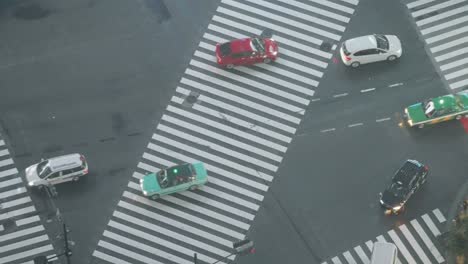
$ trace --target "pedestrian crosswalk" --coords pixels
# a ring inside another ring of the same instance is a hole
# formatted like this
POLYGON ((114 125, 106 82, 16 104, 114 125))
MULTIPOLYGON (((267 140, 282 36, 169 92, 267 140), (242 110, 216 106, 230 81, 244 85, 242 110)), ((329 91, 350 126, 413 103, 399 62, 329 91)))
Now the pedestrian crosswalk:
POLYGON ((411 1, 406 4, 418 28, 442 74, 452 90, 465 88, 468 84, 468 67, 466 67, 468 63, 468 2, 464 0, 451 0, 447 1, 424 0, 411 1))
POLYGON ((358 0, 221 0, 215 13, 175 91, 150 141, 93 254, 93 263, 193 263, 193 256, 195 252, 199 263, 212 263, 229 255, 234 242, 244 239, 300 122, 338 43, 358 4, 358 0), (142 196, 138 181, 146 172, 156 172, 161 168, 181 163, 203 161, 210 177, 208 184, 198 190, 184 192, 152 201, 142 196), (275 63, 226 70, 217 66, 214 53, 216 43, 256 35, 267 34, 272 31, 272 36, 279 44, 279 57, 275 63))
POLYGON ((390 230, 385 234, 377 236, 376 239, 368 241, 340 254, 321 264, 342 264, 346 263, 351 264, 369 264, 373 245, 374 242, 390 242, 396 245, 399 251, 397 263, 404 264, 404 263, 413 264, 419 263, 428 264, 444 263, 445 259, 442 255, 444 252, 437 246, 436 237, 440 235, 443 228, 442 224, 446 223, 446 219, 439 209, 435 209, 431 212, 427 213, 416 219, 414 219, 405 224, 399 225, 397 228, 390 230))
POLYGON ((55 252, 44 227, 42 224, 31 199, 27 192, 25 184, 19 175, 4 140, 0 135, 0 263, 17 263, 32 264, 34 257, 42 255, 47 256, 53 256, 55 252))

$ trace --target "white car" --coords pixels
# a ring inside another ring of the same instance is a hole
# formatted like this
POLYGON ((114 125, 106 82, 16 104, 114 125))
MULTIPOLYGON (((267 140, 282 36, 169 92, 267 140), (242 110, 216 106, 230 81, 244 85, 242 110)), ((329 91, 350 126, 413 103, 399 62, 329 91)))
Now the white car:
POLYGON ((393 61, 401 57, 402 53, 402 49, 401 42, 397 36, 391 35, 375 34, 371 35, 359 37, 347 40, 342 43, 340 50, 341 59, 345 65, 350 66, 354 68, 358 67, 362 64, 364 64, 381 61, 393 61))
POLYGON ((82 154, 75 153, 51 158, 46 160, 42 159, 40 163, 32 165, 25 169, 25 176, 29 187, 40 187, 47 186, 69 181, 77 181, 82 176, 86 175, 88 172, 88 166, 85 158, 82 154))

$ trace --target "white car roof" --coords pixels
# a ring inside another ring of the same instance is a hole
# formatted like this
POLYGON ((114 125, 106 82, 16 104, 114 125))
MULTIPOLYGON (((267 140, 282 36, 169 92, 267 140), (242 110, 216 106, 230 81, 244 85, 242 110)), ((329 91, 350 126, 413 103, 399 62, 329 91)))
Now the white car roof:
POLYGON ((372 35, 366 35, 368 36, 363 36, 351 39, 345 41, 346 48, 349 52, 353 53, 357 51, 368 49, 377 48, 377 44, 374 36, 372 35))
POLYGON ((50 168, 54 171, 80 166, 82 162, 80 158, 81 155, 77 153, 73 153, 75 154, 70 154, 56 157, 48 159, 48 164, 50 168))

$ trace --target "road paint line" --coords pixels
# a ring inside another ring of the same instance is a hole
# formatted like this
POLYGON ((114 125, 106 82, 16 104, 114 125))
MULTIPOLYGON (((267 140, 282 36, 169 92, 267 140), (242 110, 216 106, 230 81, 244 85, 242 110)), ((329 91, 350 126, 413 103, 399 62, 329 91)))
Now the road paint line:
POLYGON ((437 219, 438 219, 439 223, 442 223, 446 221, 445 217, 443 215, 439 209, 434 209, 433 212, 437 219))
POLYGON ((393 84, 387 86, 389 87, 394 87, 403 85, 403 83, 397 83, 393 84))
POLYGON ((363 93, 370 92, 370 91, 374 91, 376 89, 374 88, 370 88, 368 89, 364 89, 359 92, 363 93))
POLYGON ((357 264, 357 263, 352 256, 349 251, 347 251, 343 253, 343 255, 348 263, 351 264, 357 264))
POLYGON ((387 117, 388 118, 377 119, 376 122, 380 122, 387 121, 391 120, 391 118, 387 117))
POLYGON ((408 241, 418 256, 422 261, 422 263, 431 263, 431 262, 424 252, 423 250, 419 244, 413 236, 409 230, 406 225, 402 224, 404 225, 399 226, 399 227, 407 241, 408 241))
POLYGON ((335 128, 331 128, 329 129, 321 130, 322 133, 328 132, 335 131, 335 128))
POLYGON ((348 125, 349 128, 363 125, 363 123, 356 123, 348 125))
POLYGON ((426 246, 439 263, 443 263, 445 260, 440 253, 436 247, 420 225, 418 221, 416 219, 411 221, 411 224, 414 228, 426 246))
POLYGON ((399 251, 407 261, 410 264, 416 264, 416 262, 401 240, 400 239, 394 230, 391 230, 387 232, 391 238, 394 242, 397 247, 398 247, 399 251))
POLYGON ((332 257, 332 262, 335 264, 342 264, 342 263, 338 257, 334 257, 333 259, 332 257))
POLYGON ((349 94, 347 93, 343 93, 341 94, 333 95, 334 99, 335 98, 346 96, 349 94))
POLYGON ((365 264, 369 264, 370 262, 369 258, 367 256, 364 252, 362 248, 360 247, 362 246, 358 246, 354 247, 354 250, 360 258, 363 263, 365 264))
POLYGON ((439 236, 441 234, 439 230, 428 215, 426 214, 422 216, 422 218, 435 237, 439 236))
POLYGON ((311 99, 311 102, 315 102, 320 100, 320 98, 314 98, 316 99, 311 99))
POLYGON ((373 248, 373 241, 370 240, 366 242, 365 243, 370 252, 372 252, 373 248))

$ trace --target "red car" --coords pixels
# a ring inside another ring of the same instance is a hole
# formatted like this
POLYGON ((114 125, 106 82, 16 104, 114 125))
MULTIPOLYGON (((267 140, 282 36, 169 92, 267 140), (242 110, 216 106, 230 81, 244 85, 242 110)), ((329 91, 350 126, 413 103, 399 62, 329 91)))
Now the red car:
POLYGON ((275 60, 277 58, 278 50, 278 44, 272 39, 255 37, 251 38, 233 40, 229 42, 216 45, 216 55, 218 64, 227 68, 230 69, 237 65, 250 65, 261 62, 268 63, 275 60))

